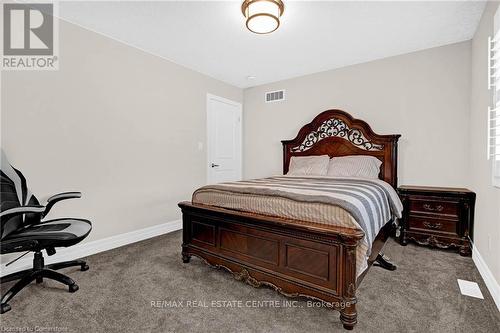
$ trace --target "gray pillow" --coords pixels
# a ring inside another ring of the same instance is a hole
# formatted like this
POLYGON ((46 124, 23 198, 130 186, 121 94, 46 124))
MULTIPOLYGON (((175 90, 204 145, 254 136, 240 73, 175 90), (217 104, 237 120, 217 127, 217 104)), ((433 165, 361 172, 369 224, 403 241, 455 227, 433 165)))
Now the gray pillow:
POLYGON ((382 162, 377 157, 362 155, 352 155, 354 156, 335 157, 331 159, 329 165, 327 173, 328 176, 337 177, 351 177, 368 178, 377 179, 379 174, 382 162))
POLYGON ((327 174, 330 159, 328 155, 322 155, 318 156, 292 156, 290 161, 289 170, 287 174, 288 175, 300 176, 309 175, 323 176, 327 174))

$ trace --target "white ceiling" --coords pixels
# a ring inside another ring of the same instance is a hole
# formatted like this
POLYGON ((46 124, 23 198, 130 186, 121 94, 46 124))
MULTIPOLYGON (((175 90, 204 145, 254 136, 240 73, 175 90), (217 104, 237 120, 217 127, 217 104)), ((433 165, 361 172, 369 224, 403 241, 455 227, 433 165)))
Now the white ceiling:
POLYGON ((207 1, 193 2, 64 2, 60 4, 60 16, 64 19, 109 36, 230 84, 243 88, 410 52, 471 39, 479 22, 485 3, 476 1, 444 2, 340 2, 285 1, 285 11, 280 29, 269 35, 257 35, 246 30, 240 8, 240 1, 219 2, 207 1), (252 81, 247 76, 256 76, 252 81))

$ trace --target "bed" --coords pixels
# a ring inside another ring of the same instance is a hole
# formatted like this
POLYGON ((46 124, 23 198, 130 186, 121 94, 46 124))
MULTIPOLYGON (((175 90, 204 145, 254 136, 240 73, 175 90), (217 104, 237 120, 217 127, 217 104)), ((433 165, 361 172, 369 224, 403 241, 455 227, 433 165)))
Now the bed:
POLYGON ((356 289, 376 260, 385 268, 395 269, 379 255, 394 226, 399 207, 387 207, 392 213, 382 212, 381 208, 377 208, 379 217, 368 223, 369 218, 378 214, 368 209, 371 203, 357 209, 343 196, 328 195, 329 192, 346 192, 369 191, 380 197, 387 197, 388 205, 397 206, 398 199, 394 190, 397 186, 397 143, 400 135, 377 135, 366 122, 354 118, 342 110, 327 110, 318 115, 308 124, 304 125, 294 139, 282 141, 283 149, 283 175, 287 175, 292 157, 327 155, 333 157, 360 155, 374 157, 381 161, 379 179, 351 179, 309 176, 278 176, 255 180, 211 185, 198 189, 193 195, 192 201, 179 203, 183 218, 182 260, 187 264, 193 255, 202 259, 211 266, 224 269, 232 273, 234 277, 255 287, 268 286, 288 297, 304 297, 326 303, 330 307, 340 312, 340 319, 345 329, 352 329, 357 322, 356 300, 356 289))

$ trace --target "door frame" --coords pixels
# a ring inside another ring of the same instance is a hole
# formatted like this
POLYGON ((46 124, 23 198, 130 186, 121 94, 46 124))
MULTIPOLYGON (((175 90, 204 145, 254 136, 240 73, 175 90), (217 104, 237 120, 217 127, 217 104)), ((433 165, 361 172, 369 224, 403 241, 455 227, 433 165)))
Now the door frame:
POLYGON ((239 127, 240 125, 239 138, 240 146, 238 159, 239 165, 239 176, 240 180, 242 177, 243 165, 242 167, 243 145, 243 133, 242 135, 243 127, 242 125, 243 123, 242 104, 229 99, 225 98, 209 93, 207 93, 206 98, 206 148, 207 146, 206 153, 206 184, 211 184, 211 173, 210 156, 211 151, 209 134, 210 128, 209 118, 210 108, 210 100, 214 100, 220 102, 236 106, 239 114, 239 127))

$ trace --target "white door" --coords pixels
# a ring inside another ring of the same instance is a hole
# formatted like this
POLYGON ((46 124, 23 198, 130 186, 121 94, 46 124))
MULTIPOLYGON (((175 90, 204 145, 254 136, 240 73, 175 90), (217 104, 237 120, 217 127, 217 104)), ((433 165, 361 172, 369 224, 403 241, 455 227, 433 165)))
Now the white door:
POLYGON ((231 181, 241 180, 242 168, 242 147, 241 138, 242 128, 241 124, 242 112, 242 104, 209 94, 207 94, 207 122, 208 144, 207 148, 208 156, 208 183, 210 184, 231 181))

